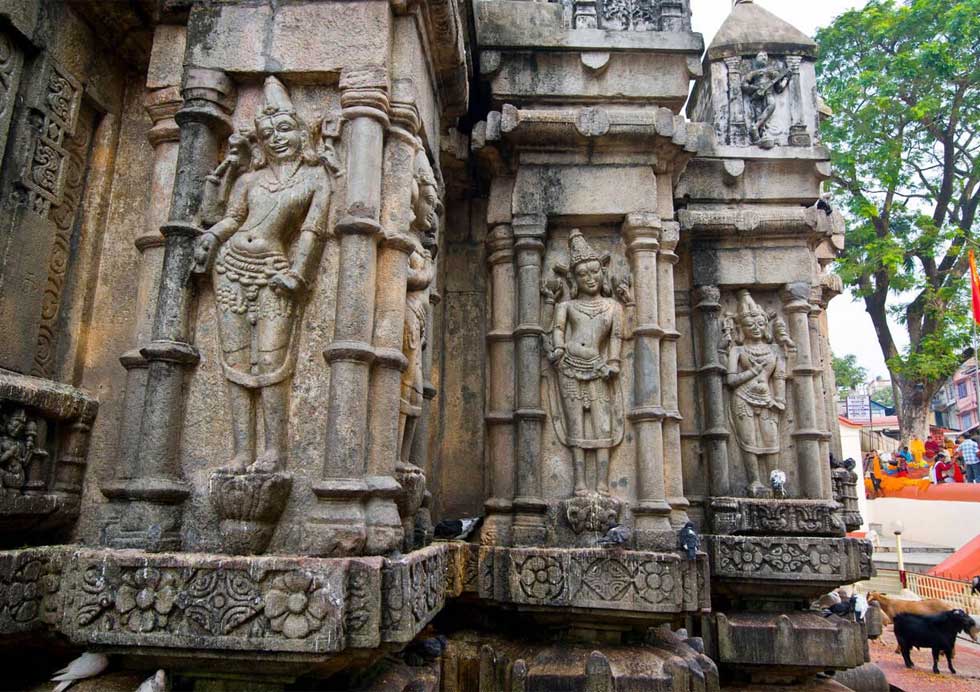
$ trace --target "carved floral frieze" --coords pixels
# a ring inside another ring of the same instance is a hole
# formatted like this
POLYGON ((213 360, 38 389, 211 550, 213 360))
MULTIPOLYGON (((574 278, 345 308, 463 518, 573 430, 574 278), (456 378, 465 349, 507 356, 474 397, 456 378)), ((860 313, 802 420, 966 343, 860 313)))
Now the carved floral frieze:
POLYGON ((771 536, 782 535, 843 536, 846 530, 841 514, 841 507, 835 502, 815 500, 784 500, 733 498, 714 498, 711 503, 711 511, 713 532, 717 534, 737 534, 771 536))
POLYGON ((479 555, 479 596, 500 601, 532 605, 569 606, 597 609, 626 610, 655 613, 696 611, 706 606, 706 563, 703 558, 693 561, 684 560, 676 554, 595 549, 553 549, 483 548, 479 555))
POLYGON ((869 578, 873 572, 870 544, 862 540, 841 538, 710 536, 708 540, 712 577, 793 581, 810 581, 848 583, 869 578))

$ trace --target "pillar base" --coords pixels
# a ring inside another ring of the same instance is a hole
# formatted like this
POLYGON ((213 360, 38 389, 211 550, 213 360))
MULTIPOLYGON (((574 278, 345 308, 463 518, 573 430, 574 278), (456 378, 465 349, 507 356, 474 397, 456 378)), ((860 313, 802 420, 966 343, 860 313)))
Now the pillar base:
POLYGON ((678 549, 678 533, 671 525, 671 506, 665 502, 642 502, 633 509, 634 519, 634 536, 637 549, 642 550, 669 551, 678 549))
POLYGON ((384 555, 400 549, 404 539, 404 532, 396 501, 402 490, 395 478, 378 476, 361 479, 328 479, 312 484, 318 501, 305 527, 304 547, 306 554, 323 557, 333 557, 363 555, 384 555))
POLYGON ((100 521, 101 544, 106 547, 120 549, 140 549, 150 552, 168 552, 181 550, 181 527, 183 512, 183 503, 190 494, 190 487, 183 482, 160 478, 141 478, 114 482, 104 485, 100 490, 111 502, 103 509, 100 521))
POLYGON ((514 516, 511 533, 512 544, 516 546, 538 546, 545 545, 547 541, 547 526, 546 513, 549 505, 543 500, 536 498, 518 498, 513 501, 514 516))

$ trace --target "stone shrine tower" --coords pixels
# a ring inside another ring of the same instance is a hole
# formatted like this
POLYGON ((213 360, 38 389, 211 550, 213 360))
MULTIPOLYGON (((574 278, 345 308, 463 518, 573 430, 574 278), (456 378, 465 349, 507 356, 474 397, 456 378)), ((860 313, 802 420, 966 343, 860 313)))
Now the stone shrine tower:
POLYGON ((176 690, 512 692, 647 690, 842 689, 814 676, 867 661, 865 625, 809 610, 812 599, 872 574, 870 544, 844 535, 860 523, 848 477, 832 474, 830 455, 840 456, 825 309, 843 287, 826 269, 843 246, 843 218, 820 196, 831 165, 820 140, 814 42, 750 0, 739 1, 706 53, 687 0, 290 0, 12 0, 0 4, 0 191, 6 211, 0 237, 0 310, 8 327, 0 346, 0 595, 0 655, 14 687, 31 690, 81 651, 105 653, 114 665, 88 689, 130 689, 161 667, 176 690))

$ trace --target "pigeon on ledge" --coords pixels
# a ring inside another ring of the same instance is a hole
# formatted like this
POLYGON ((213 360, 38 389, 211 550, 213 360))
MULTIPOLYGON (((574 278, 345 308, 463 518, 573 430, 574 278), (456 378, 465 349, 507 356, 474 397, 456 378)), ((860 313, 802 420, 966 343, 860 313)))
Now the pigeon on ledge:
POLYGON ((86 652, 71 662, 64 668, 60 670, 52 677, 52 681, 60 683, 55 687, 54 692, 62 692, 78 681, 98 676, 109 666, 109 660, 106 655, 99 653, 86 652))
POLYGON ((597 540, 597 544, 604 547, 619 547, 628 543, 632 536, 632 532, 627 526, 615 525, 608 530, 605 535, 601 537, 597 540))
POLYGON ((786 498, 786 489, 785 487, 787 478, 785 472, 776 468, 770 475, 770 484, 775 498, 786 498))
POLYGON ((168 688, 166 674, 164 670, 160 669, 152 676, 148 678, 137 688, 136 692, 167 692, 168 688))
POLYGON ((693 522, 687 522, 679 533, 679 545, 681 549, 685 551, 689 560, 695 560, 700 546, 700 538, 695 530, 693 522))

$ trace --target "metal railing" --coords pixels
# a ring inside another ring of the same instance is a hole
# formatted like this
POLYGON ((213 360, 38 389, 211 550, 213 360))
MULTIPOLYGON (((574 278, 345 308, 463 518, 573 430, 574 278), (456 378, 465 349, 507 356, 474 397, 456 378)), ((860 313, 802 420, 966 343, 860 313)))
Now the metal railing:
POLYGON ((947 579, 919 573, 904 571, 899 574, 903 584, 921 598, 941 599, 970 613, 980 613, 980 597, 971 594, 971 586, 969 582, 947 579))

